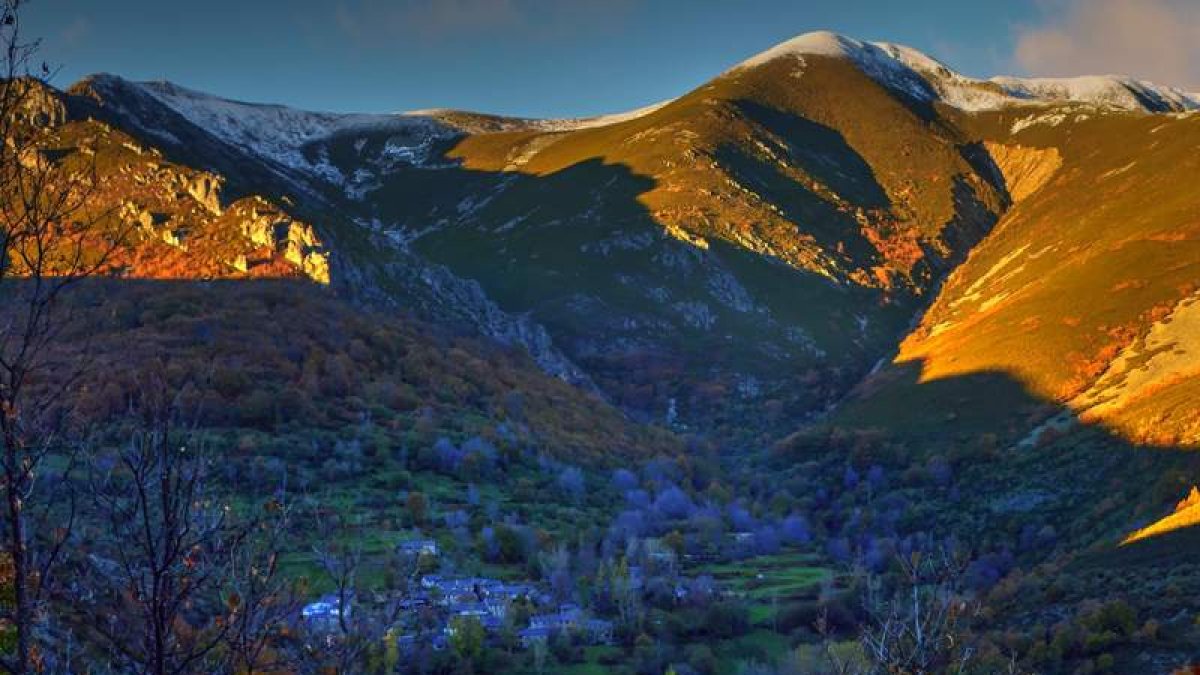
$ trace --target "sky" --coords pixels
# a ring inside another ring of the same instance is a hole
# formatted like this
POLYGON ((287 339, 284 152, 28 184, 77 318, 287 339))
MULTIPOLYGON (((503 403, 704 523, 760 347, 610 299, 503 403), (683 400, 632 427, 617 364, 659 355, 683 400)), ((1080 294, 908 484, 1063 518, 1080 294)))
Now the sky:
POLYGON ((229 98, 340 112, 391 112, 441 107, 532 117, 576 117, 628 110, 683 94, 742 60, 796 35, 814 30, 832 30, 862 39, 896 42, 917 48, 969 75, 1068 75, 1122 73, 1200 92, 1200 0, 547 0, 67 0, 27 0, 24 28, 43 40, 40 57, 59 69, 54 83, 64 87, 91 72, 108 72, 137 80, 165 80, 229 98))

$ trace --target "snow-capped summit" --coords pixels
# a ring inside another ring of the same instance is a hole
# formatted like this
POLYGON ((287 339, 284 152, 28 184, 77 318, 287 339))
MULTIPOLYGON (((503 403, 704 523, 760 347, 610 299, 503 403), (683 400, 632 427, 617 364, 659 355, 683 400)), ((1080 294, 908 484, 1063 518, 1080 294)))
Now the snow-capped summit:
POLYGON ((885 50, 886 43, 869 43, 828 31, 819 31, 804 34, 784 42, 737 65, 730 72, 757 67, 782 58, 794 58, 802 60, 805 56, 816 56, 842 58, 852 61, 865 73, 888 87, 905 92, 917 99, 929 101, 937 98, 937 92, 910 67, 885 50))
POLYGON ((843 35, 828 31, 818 31, 803 34, 779 44, 742 62, 738 67, 752 67, 766 63, 782 57, 812 55, 856 58, 864 51, 870 49, 868 44, 843 35))
POLYGON ((735 66, 731 72, 759 66, 783 58, 803 59, 806 55, 849 59, 868 75, 885 85, 926 101, 938 101, 966 111, 991 110, 1017 105, 1045 105, 1075 103, 1117 110, 1156 112, 1177 112, 1200 110, 1200 94, 1187 93, 1179 89, 1119 75, 1088 76, 1069 78, 1024 78, 1000 76, 984 80, 962 75, 943 63, 913 48, 888 42, 865 42, 825 30, 804 34, 782 43, 735 66))
POLYGON ((247 103, 225 99, 193 90, 165 81, 135 83, 137 87, 195 124, 227 142, 253 150, 257 154, 274 160, 286 166, 304 166, 310 163, 302 153, 305 144, 350 131, 376 130, 413 135, 425 135, 438 133, 440 125, 429 117, 397 114, 351 114, 304 111, 281 105, 247 103))

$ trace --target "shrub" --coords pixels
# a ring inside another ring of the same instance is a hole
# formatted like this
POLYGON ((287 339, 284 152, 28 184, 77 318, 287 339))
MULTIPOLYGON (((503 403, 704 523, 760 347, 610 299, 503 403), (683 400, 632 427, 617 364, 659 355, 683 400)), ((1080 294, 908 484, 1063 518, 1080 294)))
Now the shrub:
POLYGON ((677 487, 671 486, 661 492, 654 502, 654 509, 667 518, 678 519, 687 517, 692 511, 694 506, 687 494, 677 487))

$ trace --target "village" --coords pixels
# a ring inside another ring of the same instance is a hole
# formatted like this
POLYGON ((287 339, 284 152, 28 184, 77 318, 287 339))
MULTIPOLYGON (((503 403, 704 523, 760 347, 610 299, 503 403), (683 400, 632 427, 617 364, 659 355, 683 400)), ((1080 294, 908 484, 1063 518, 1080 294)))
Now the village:
MULTIPOLYGON (((331 640, 353 623, 359 607, 390 604, 391 629, 385 632, 403 654, 427 646, 438 652, 448 649, 457 631, 478 628, 486 642, 496 645, 507 639, 509 645, 522 649, 539 649, 560 636, 578 645, 613 645, 617 622, 577 603, 563 600, 545 581, 508 582, 488 577, 430 573, 417 576, 416 582, 385 597, 357 598, 353 592, 328 593, 303 606, 300 618, 312 638, 331 640)), ((657 540, 645 540, 643 558, 650 570, 638 565, 623 566, 620 587, 628 603, 641 604, 648 572, 654 574, 656 583, 670 578, 668 593, 679 603, 698 593, 710 598, 716 592, 711 578, 690 579, 678 575, 675 554, 657 545, 657 540)), ((430 565, 439 558, 440 550, 436 540, 423 538, 404 541, 396 546, 398 556, 430 565)))
MULTIPOLYGON (((549 592, 533 583, 510 583, 486 577, 460 577, 429 574, 420 577, 420 582, 397 599, 398 614, 395 638, 401 651, 411 651, 423 642, 440 651, 448 647, 450 638, 465 624, 477 623, 489 639, 495 639, 508 626, 516 628, 519 645, 526 649, 547 641, 557 632, 589 644, 610 644, 613 637, 613 621, 592 617, 574 603, 556 603, 549 592), (527 617, 523 627, 513 625, 520 612, 527 617)), ((354 612, 354 596, 347 593, 345 599, 337 594, 327 594, 303 607, 302 616, 307 628, 315 635, 335 634, 354 612)), ((415 558, 436 559, 440 553, 436 540, 417 539, 403 542, 396 549, 400 555, 415 558)))

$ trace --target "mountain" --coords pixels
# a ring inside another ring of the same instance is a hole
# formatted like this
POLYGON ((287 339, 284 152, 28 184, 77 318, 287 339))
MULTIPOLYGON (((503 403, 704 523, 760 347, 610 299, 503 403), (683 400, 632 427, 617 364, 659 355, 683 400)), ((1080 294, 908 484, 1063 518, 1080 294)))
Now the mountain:
MULTIPOLYGON (((463 326, 528 350, 546 371, 600 394, 638 419, 730 431, 751 414, 780 429, 824 412, 854 389, 849 415, 911 396, 900 373, 919 362, 922 381, 990 371, 1009 373, 1042 399, 1145 440, 1147 423, 1159 437, 1187 441, 1194 423, 1186 412, 1166 409, 1168 400, 1187 400, 1186 348, 1167 356, 1163 346, 1186 344, 1185 314, 1192 303, 1186 249, 1194 197, 1172 178, 1193 168, 1198 98, 1175 89, 1115 76, 1067 79, 969 78, 908 47, 811 32, 756 55, 678 99, 629 113, 587 120, 523 120, 446 110, 384 115, 326 114, 224 100, 167 83, 133 83, 108 74, 86 78, 64 96, 62 141, 104 156, 116 218, 135 223, 139 242, 122 272, 141 277, 299 276, 330 284, 339 292, 463 326), (1095 311, 1072 312, 1079 297, 1095 311), (880 367, 897 348, 896 368, 880 367)), ((1040 423, 1037 409, 1007 430, 1040 423)), ((961 408, 984 408, 967 395, 961 408)))
MULTIPOLYGON (((902 99, 843 59, 830 58, 822 70, 779 92, 770 84, 795 64, 778 62, 739 69, 676 101, 632 115, 585 123, 508 121, 458 113, 381 116, 330 116, 228 102, 163 84, 136 85, 107 76, 93 77, 73 89, 92 97, 127 130, 145 135, 161 133, 163 118, 180 118, 227 149, 247 155, 269 176, 304 186, 296 201, 339 212, 345 222, 325 228, 380 241, 408 261, 409 252, 479 287, 505 314, 528 318, 531 333, 544 329, 557 353, 613 400, 644 419, 664 419, 669 409, 691 424, 726 425, 742 413, 724 402, 729 396, 755 410, 764 404, 791 419, 834 402, 893 343, 935 281, 983 235, 1002 208, 1003 196, 952 127, 929 124, 916 99, 902 99), (871 99, 860 107, 836 105, 807 95, 835 82, 871 99), (931 172, 948 177, 939 185, 918 179, 931 172)), ((342 258, 367 285, 386 284, 362 270, 378 263, 380 246, 342 258)))
MULTIPOLYGON (((390 500, 410 472, 433 468, 458 481, 466 454, 494 469, 511 460, 515 485, 492 486, 496 500, 527 518, 543 487, 579 493, 579 468, 644 467, 647 480, 605 474, 588 510, 623 510, 605 536, 657 528, 692 547, 711 521, 770 542, 774 520, 809 513, 824 562, 887 561, 945 537, 967 543, 993 628, 1041 668, 1065 651, 1090 665, 1110 633, 1153 642, 1150 629, 1096 627, 1094 641, 1064 616, 1092 627, 1095 600, 1121 592, 1145 614, 1182 607, 1200 575, 1180 574, 1183 591, 1147 586, 1143 569, 1170 568, 1194 550, 1196 505, 1187 493, 1199 468, 1200 423, 1194 402, 1200 387, 1200 194, 1187 182, 1200 172, 1200 95, 1127 77, 972 79, 911 48, 820 32, 803 35, 741 62, 681 97, 625 113, 578 120, 533 120, 443 109, 391 114, 332 114, 226 100, 166 82, 137 83, 103 73, 38 98, 48 142, 40 160, 92 169, 99 187, 87 214, 105 242, 124 232, 123 245, 82 301, 94 314, 74 333, 113 371, 132 356, 215 411, 206 421, 253 461, 294 452, 308 463, 303 476, 355 491, 364 456, 394 459, 404 472, 374 476, 372 500, 390 500), (695 501, 673 521, 662 495, 695 501)), ((87 383, 87 409, 99 417, 118 409, 141 375, 87 383)), ((574 502, 554 512, 555 525, 578 534, 574 502)), ((1185 645, 1196 627, 1172 614, 1170 637, 1185 645)), ((815 605, 788 615, 805 632, 816 618, 815 605)), ((439 483, 439 498, 458 505, 458 487, 439 483)), ((454 538, 468 548, 468 530, 455 526, 454 538)))
MULTIPOLYGON (((1200 118, 1194 114, 1150 115, 1135 111, 1098 113, 1095 109, 1072 107, 1043 112, 995 111, 973 115, 968 126, 996 160, 1017 199, 989 235, 951 275, 917 327, 900 345, 897 363, 920 363, 922 380, 935 380, 972 372, 1009 372, 1043 400, 1066 404, 1076 417, 1112 426, 1132 440, 1163 445, 1195 444, 1196 432, 1187 405, 1180 405, 1192 379, 1188 320, 1195 293, 1190 247, 1200 198, 1191 190, 1180 190, 1178 180, 1200 169, 1193 151, 1200 136, 1200 118)), ((969 408, 981 402, 967 395, 960 407, 969 408)))
MULTIPOLYGON (((525 120, 446 110, 398 114, 327 114, 225 100, 164 82, 132 83, 112 75, 93 75, 69 89, 79 113, 103 120, 187 168, 207 172, 211 201, 258 193, 286 201, 298 223, 293 243, 274 242, 305 274, 326 277, 338 289, 464 325, 530 351, 547 371, 596 391, 638 418, 729 430, 765 410, 767 424, 815 416, 836 403, 890 352, 929 304, 935 317, 970 265, 940 294, 942 280, 988 238, 997 222, 1028 210, 1028 195, 1058 171, 1075 121, 1091 120, 1092 128, 1139 124, 1200 108, 1200 99, 1178 90, 1116 76, 1067 79, 968 78, 911 48, 818 32, 801 36, 744 61, 692 93, 638 111, 588 120, 525 120)), ((265 270, 250 253, 227 251, 225 263, 265 270)), ((169 245, 181 228, 163 221, 155 234, 169 245)))

